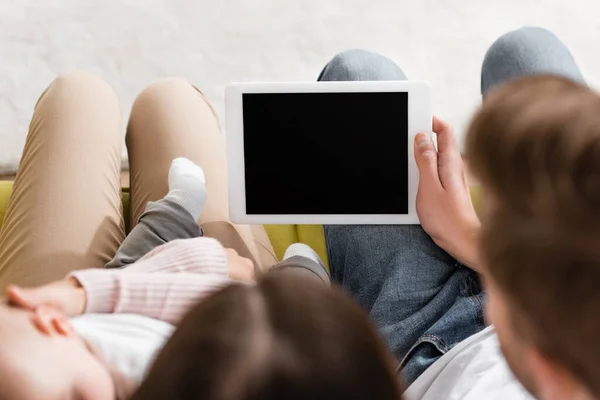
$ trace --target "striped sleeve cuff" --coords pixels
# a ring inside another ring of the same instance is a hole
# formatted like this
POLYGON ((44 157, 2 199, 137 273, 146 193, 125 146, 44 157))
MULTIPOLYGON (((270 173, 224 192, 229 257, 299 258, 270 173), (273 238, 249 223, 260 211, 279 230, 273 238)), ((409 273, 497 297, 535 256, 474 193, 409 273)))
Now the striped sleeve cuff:
POLYGON ((119 290, 119 282, 117 278, 118 271, 114 271, 102 269, 87 269, 72 272, 67 276, 74 278, 81 284, 85 291, 86 295, 86 301, 84 311, 86 313, 113 313, 118 302, 119 290))

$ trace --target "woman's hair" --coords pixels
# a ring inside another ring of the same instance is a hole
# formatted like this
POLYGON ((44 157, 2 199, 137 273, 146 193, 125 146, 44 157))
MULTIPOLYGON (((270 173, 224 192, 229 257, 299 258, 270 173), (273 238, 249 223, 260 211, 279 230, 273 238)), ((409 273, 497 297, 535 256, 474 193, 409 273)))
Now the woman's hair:
POLYGON ((198 304, 185 316, 178 328, 160 353, 133 399, 240 400, 299 399, 401 399, 401 388, 395 375, 392 357, 365 314, 347 295, 337 288, 328 288, 312 280, 280 272, 268 275, 256 285, 233 284, 198 304))

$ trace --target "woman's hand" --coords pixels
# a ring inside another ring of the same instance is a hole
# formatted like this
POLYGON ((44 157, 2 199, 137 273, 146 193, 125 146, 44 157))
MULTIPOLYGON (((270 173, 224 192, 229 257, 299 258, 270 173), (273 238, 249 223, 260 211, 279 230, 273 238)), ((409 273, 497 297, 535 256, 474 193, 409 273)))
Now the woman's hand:
POLYGON ((226 257, 229 273, 229 277, 233 279, 250 282, 255 281, 255 270, 252 261, 247 258, 239 256, 236 250, 230 248, 226 248, 225 251, 226 257))
POLYGON ((477 238, 480 230, 480 222, 475 212, 472 202, 463 162, 455 136, 450 126, 434 116, 433 123, 433 131, 437 136, 438 148, 437 152, 429 135, 422 133, 418 134, 415 139, 415 156, 420 174, 416 207, 423 229, 431 236, 435 243, 459 261, 480 273, 477 238))
POLYGON ((14 285, 10 285, 7 290, 7 299, 14 305, 26 309, 34 311, 40 307, 45 306, 49 306, 69 316, 76 316, 84 313, 86 301, 86 294, 84 289, 75 278, 69 278, 62 280, 53 282, 49 284, 34 288, 24 288, 14 285))

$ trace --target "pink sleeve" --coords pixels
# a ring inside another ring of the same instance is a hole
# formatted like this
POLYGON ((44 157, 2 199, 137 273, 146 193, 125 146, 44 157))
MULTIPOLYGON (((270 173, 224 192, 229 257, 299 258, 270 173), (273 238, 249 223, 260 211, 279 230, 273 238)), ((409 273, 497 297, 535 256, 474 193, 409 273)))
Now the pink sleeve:
POLYGON ((216 239, 202 238, 175 240, 157 248, 135 263, 123 269, 92 269, 75 271, 68 275, 78 280, 86 291, 86 313, 129 313, 143 315, 173 323, 178 321, 187 310, 196 302, 221 287, 232 282, 228 275, 228 267, 224 249, 216 239))
POLYGON ((178 323, 184 314, 196 303, 222 287, 233 282, 229 277, 217 274, 163 273, 123 273, 125 270, 112 270, 91 269, 72 272, 71 276, 78 280, 86 292, 86 302, 85 313, 124 313, 144 315, 174 324, 178 323))
POLYGON ((182 272, 203 273, 228 274, 227 263, 224 247, 215 239, 206 237, 201 237, 197 238, 173 240, 152 250, 139 260, 123 269, 124 273, 137 273, 141 272, 148 273, 165 272, 178 273, 182 272))

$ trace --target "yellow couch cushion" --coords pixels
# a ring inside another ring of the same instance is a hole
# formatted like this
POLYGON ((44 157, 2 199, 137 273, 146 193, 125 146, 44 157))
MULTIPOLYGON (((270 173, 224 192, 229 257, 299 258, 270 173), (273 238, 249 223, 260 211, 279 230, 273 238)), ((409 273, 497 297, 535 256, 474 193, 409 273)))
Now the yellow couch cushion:
POLYGON ((270 239, 278 258, 281 259, 285 251, 289 245, 298 242, 307 244, 316 251, 327 266, 328 266, 327 254, 325 244, 323 227, 320 225, 265 225, 265 229, 270 239))
MULTIPOLYGON (((285 251, 290 244, 301 242, 310 246, 319 254, 327 265, 327 256, 325 246, 324 235, 322 226, 318 225, 267 225, 265 228, 270 238, 278 258, 281 259, 285 251)), ((12 189, 12 181, 0 181, 0 227, 2 226, 8 202, 12 189)), ((125 187, 122 193, 125 221, 129 221, 129 190, 125 187)))
POLYGON ((0 181, 0 228, 1 228, 6 212, 6 210, 12 189, 12 182, 8 181, 0 181))

